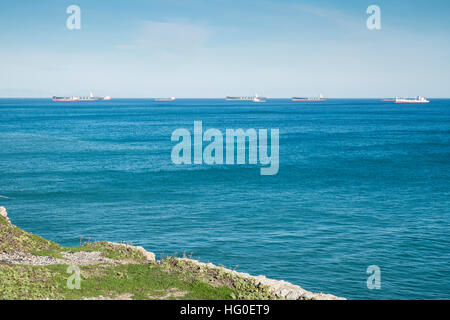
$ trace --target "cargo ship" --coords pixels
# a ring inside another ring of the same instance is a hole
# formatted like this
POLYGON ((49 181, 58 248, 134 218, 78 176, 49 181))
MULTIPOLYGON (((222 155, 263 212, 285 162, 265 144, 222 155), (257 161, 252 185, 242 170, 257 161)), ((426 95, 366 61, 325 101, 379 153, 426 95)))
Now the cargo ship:
POLYGON ((89 96, 71 96, 67 97, 57 96, 53 96, 52 99, 54 101, 62 101, 66 102, 77 101, 104 101, 111 100, 111 96, 99 97, 94 96, 92 92, 91 92, 89 96))
POLYGON ((326 98, 321 94, 320 93, 319 97, 294 97, 290 100, 295 101, 325 101, 329 99, 327 98, 326 98))
POLYGON ((266 97, 262 97, 257 94, 253 95, 255 96, 227 96, 226 99, 228 101, 244 101, 261 102, 266 102, 266 97))
POLYGON ((252 101, 254 97, 250 96, 228 96, 227 95, 226 100, 231 101, 252 101))
POLYGON ((252 102, 266 102, 266 98, 264 97, 262 97, 257 94, 255 94, 254 98, 253 96, 252 102))
POLYGON ((402 98, 396 97, 395 99, 395 103, 427 103, 431 102, 424 97, 420 96, 411 98, 406 97, 402 98))
POLYGON ((169 98, 156 98, 153 100, 158 101, 175 101, 176 99, 175 97, 171 97, 169 98))

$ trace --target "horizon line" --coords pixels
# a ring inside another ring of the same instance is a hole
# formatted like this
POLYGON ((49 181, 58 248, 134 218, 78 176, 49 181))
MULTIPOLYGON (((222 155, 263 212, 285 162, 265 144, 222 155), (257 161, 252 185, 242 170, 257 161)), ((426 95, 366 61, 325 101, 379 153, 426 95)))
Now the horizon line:
MULTIPOLYGON (((377 99, 392 98, 396 98, 394 97, 379 96, 381 97, 325 97, 329 100, 331 99, 335 100, 340 99, 377 99)), ((226 99, 226 96, 222 97, 176 97, 176 100, 181 99, 209 99, 213 100, 214 99, 221 100, 226 99)), ((0 97, 0 99, 52 99, 52 97, 0 97)), ((111 100, 118 99, 158 99, 162 97, 158 96, 156 97, 114 97, 116 98, 111 97, 111 100)), ((289 97, 264 97, 267 99, 291 99, 295 96, 289 97)), ((450 97, 434 97, 426 96, 427 99, 450 99, 450 97)), ((399 97, 409 97, 413 98, 418 96, 396 96, 399 97)))

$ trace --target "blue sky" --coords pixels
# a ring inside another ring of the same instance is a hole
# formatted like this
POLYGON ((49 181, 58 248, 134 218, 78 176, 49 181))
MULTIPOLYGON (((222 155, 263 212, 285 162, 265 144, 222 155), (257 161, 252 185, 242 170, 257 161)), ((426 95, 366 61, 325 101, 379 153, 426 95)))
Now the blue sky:
POLYGON ((417 1, 405 0, 374 1, 357 0, 335 1, 318 0, 312 1, 261 1, 168 0, 164 1, 24 0, 1 0, 0 5, 0 97, 47 97, 53 95, 70 95, 87 94, 90 90, 99 95, 110 95, 114 97, 222 97, 226 95, 248 95, 256 92, 269 97, 313 96, 321 93, 330 97, 381 97, 404 96, 450 97, 450 2, 445 0, 417 1), (81 30, 67 30, 66 25, 66 8, 73 3, 81 8, 81 30), (367 30, 367 7, 374 4, 381 8, 381 30, 367 30))

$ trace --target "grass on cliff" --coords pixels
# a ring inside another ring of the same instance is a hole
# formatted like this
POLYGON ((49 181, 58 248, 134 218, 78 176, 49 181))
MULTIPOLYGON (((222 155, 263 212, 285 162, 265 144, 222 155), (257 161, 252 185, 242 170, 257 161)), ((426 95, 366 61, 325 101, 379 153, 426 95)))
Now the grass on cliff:
POLYGON ((117 264, 110 264, 104 263, 95 265, 79 267, 81 276, 80 289, 69 289, 67 284, 73 274, 67 272, 68 265, 33 266, 23 265, 12 265, 0 261, 0 299, 76 299, 104 297, 114 299, 204 299, 210 300, 221 299, 271 299, 275 297, 264 287, 255 285, 252 280, 245 280, 235 275, 225 272, 219 268, 206 268, 187 260, 170 257, 154 263, 147 263, 143 254, 134 248, 106 242, 87 242, 78 247, 64 247, 33 234, 24 231, 0 217, 0 253, 14 251, 64 259, 63 252, 97 251, 102 252, 104 256, 116 260, 117 264))
POLYGON ((144 263, 146 260, 145 256, 140 251, 128 246, 125 246, 104 241, 94 242, 84 242, 81 246, 75 247, 62 247, 61 252, 66 252, 97 251, 102 252, 105 257, 116 260, 123 261, 138 263, 144 263))
POLYGON ((23 252, 30 253, 43 251, 52 252, 60 250, 61 246, 51 241, 45 239, 39 236, 25 231, 13 225, 8 222, 2 217, 0 217, 0 252, 10 251, 23 252))
POLYGON ((159 263, 145 264, 103 264, 80 267, 80 289, 69 289, 68 282, 73 283, 70 278, 73 273, 68 273, 68 265, 34 266, 0 264, 0 299, 67 299, 74 300, 78 299, 103 297, 113 299, 195 299, 218 300, 241 299, 271 299, 275 298, 265 288, 256 286, 251 282, 242 279, 213 269, 198 270, 196 265, 173 258, 168 258, 159 263))
POLYGON ((87 241, 77 247, 64 247, 54 242, 45 239, 37 235, 25 231, 9 223, 2 217, 0 217, 0 252, 15 252, 30 253, 41 256, 52 256, 56 258, 63 259, 62 252, 98 251, 103 253, 106 257, 117 260, 125 260, 131 262, 144 262, 145 258, 141 252, 132 248, 107 242, 93 242, 87 241))
POLYGON ((69 289, 67 282, 70 275, 67 271, 67 265, 37 266, 9 266, 0 264, 0 279, 2 283, 0 287, 0 299, 76 299, 104 297, 114 299, 229 299, 236 294, 235 290, 225 286, 214 287, 200 280, 193 279, 187 282, 184 275, 178 272, 168 272, 156 264, 150 264, 100 265, 80 267, 81 274, 80 289, 69 289))

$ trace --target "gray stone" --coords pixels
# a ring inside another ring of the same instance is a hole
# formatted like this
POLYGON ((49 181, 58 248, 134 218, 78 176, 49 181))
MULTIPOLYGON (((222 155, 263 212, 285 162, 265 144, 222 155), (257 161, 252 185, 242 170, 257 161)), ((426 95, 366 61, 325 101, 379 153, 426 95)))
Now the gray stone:
POLYGON ((10 222, 9 217, 8 219, 8 214, 6 208, 2 206, 0 206, 0 216, 4 218, 6 221, 10 222))
POLYGON ((110 242, 108 240, 108 243, 115 245, 122 246, 140 251, 144 256, 149 264, 156 261, 156 257, 154 253, 146 250, 141 246, 134 246, 127 244, 118 243, 110 242))
POLYGON ((155 262, 156 260, 155 254, 144 249, 143 247, 139 246, 140 247, 135 247, 135 249, 139 250, 145 257, 147 261, 148 262, 155 262))
POLYGON ((292 290, 291 292, 290 290, 288 294, 286 294, 285 298, 291 300, 298 300, 300 298, 301 294, 299 291, 296 291, 292 290))
POLYGON ((303 299, 308 300, 312 300, 314 298, 314 294, 310 292, 306 292, 308 293, 304 293, 301 297, 303 299))
POLYGON ((331 294, 313 293, 305 290, 301 287, 285 281, 276 280, 268 278, 262 275, 254 276, 247 273, 243 273, 221 267, 216 266, 210 263, 204 263, 197 260, 185 258, 177 258, 180 260, 184 260, 201 267, 220 270, 240 277, 243 279, 252 279, 257 286, 265 285, 276 297, 283 299, 291 299, 296 300, 300 299, 311 300, 345 300, 345 298, 337 297, 331 294))

